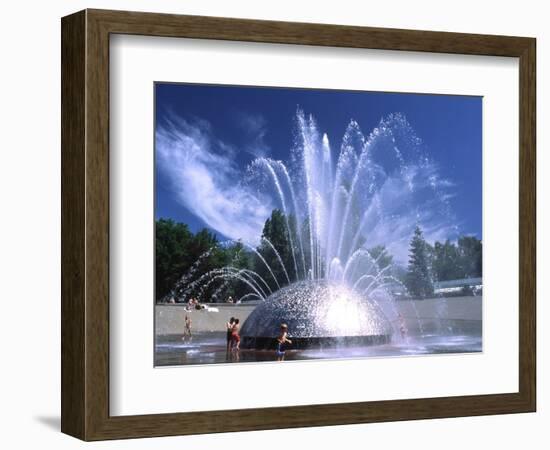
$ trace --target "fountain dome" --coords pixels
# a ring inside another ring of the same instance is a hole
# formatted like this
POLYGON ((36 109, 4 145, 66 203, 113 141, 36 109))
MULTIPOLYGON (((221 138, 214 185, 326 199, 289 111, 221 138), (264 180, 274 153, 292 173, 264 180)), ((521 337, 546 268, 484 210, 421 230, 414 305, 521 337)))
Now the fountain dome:
POLYGON ((241 346, 245 348, 265 349, 274 347, 282 322, 287 324, 290 338, 293 342, 290 348, 304 348, 345 345, 364 345, 385 343, 390 341, 392 332, 391 324, 377 305, 361 294, 341 283, 318 280, 316 281, 300 281, 278 290, 259 304, 246 320, 241 329, 241 346))

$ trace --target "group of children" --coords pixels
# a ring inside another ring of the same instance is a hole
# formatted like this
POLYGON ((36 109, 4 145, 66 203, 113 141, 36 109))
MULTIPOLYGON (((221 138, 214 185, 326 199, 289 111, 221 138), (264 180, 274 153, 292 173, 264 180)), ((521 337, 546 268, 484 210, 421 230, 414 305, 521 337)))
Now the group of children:
MULTIPOLYGON (((227 353, 239 351, 240 347, 240 336, 239 332, 240 328, 238 318, 231 317, 229 321, 226 324, 227 331, 226 335, 227 345, 227 353)), ((292 344, 292 342, 288 337, 288 326, 283 322, 280 327, 280 332, 276 340, 276 353, 278 361, 283 361, 285 356, 285 344, 292 344)))
POLYGON ((240 338, 239 331, 240 327, 238 318, 231 317, 228 323, 226 323, 227 331, 226 335, 227 345, 227 352, 234 351, 238 351, 240 346, 240 338))
MULTIPOLYGON (((226 331, 227 353, 234 352, 238 352, 240 349, 240 320, 232 316, 226 324, 226 331)), ((284 322, 280 326, 280 332, 276 339, 276 353, 278 361, 284 361, 286 344, 292 344, 292 342, 288 336, 288 327, 284 322)), ((191 339, 192 335, 191 326, 192 322, 189 316, 185 314, 185 322, 183 340, 191 339)))

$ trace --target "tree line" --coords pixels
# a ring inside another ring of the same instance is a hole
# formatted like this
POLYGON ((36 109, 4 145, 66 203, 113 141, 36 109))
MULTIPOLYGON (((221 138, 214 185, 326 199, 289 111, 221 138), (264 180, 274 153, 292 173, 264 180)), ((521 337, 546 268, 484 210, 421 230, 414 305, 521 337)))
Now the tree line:
POLYGON ((409 251, 409 259, 404 281, 408 291, 412 296, 425 297, 433 295, 435 282, 482 277, 482 242, 474 236, 460 236, 455 244, 447 239, 444 243, 437 241, 432 245, 425 240, 422 230, 417 226, 410 242, 409 251))
MULTIPOLYGON (((176 222, 170 219, 156 219, 155 234, 156 257, 155 293, 157 301, 165 301, 171 297, 181 301, 188 299, 182 298, 184 291, 189 295, 202 295, 202 301, 223 301, 230 296, 237 299, 250 292, 250 288, 240 280, 219 277, 219 282, 197 283, 194 289, 189 289, 192 283, 208 273, 227 266, 256 272, 264 281, 257 280, 266 294, 298 279, 306 279, 311 269, 309 262, 312 250, 309 235, 309 224, 307 220, 298 228, 296 218, 275 209, 266 221, 263 228, 261 241, 254 251, 238 241, 229 244, 220 242, 215 234, 206 229, 193 233, 186 224, 176 222)), ((392 274, 405 285, 411 296, 425 297, 434 293, 434 282, 482 276, 482 242, 473 236, 461 236, 456 243, 448 240, 431 244, 426 241, 421 229, 417 226, 410 242, 408 265, 404 267, 394 263, 392 256, 382 244, 367 250, 377 262, 380 270, 392 265, 392 274)), ((319 272, 324 272, 324 267, 318 267, 319 272)))
MULTIPOLYGON (((243 249, 243 245, 237 241, 234 245, 222 246, 215 234, 206 229, 193 233, 186 224, 176 222, 171 219, 161 219, 156 220, 155 227, 155 295, 157 301, 164 301, 170 296, 176 296, 181 293, 173 290, 184 276, 188 282, 192 282, 210 271, 230 265, 237 268, 245 268, 249 266, 249 255, 243 249)), ((228 295, 237 295, 240 293, 231 291, 232 286, 228 286, 228 295)), ((204 293, 211 296, 214 292, 212 288, 204 293)), ((179 287, 183 289, 187 286, 183 285, 179 287)))

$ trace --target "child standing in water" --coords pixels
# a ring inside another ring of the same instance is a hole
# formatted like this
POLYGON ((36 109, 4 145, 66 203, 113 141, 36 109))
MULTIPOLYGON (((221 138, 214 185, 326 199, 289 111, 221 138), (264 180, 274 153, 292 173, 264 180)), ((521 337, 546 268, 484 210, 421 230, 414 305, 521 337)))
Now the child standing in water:
POLYGON ((283 361, 285 356, 285 344, 291 344, 292 342, 288 337, 288 326, 283 322, 280 327, 280 333, 277 339, 277 347, 276 352, 278 361, 283 361))
POLYGON ((231 339, 231 346, 233 351, 239 351, 240 347, 239 323, 239 318, 235 318, 232 328, 231 339))
POLYGON ((226 347, 227 345, 226 351, 229 352, 231 348, 232 340, 232 332, 233 326, 235 319, 234 317, 231 317, 229 321, 226 324, 226 347))
POLYGON ((185 340, 187 337, 190 338, 192 337, 191 326, 192 321, 191 320, 187 314, 185 317, 185 320, 184 335, 182 339, 183 340, 185 340))

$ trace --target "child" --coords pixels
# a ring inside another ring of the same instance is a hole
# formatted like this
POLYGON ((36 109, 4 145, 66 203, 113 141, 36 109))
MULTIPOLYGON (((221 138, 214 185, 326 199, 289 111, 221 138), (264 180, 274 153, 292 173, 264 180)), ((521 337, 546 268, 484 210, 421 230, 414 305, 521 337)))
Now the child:
POLYGON ((288 326, 283 322, 280 327, 280 333, 277 339, 277 347, 276 352, 278 361, 283 361, 285 356, 285 344, 291 344, 292 342, 288 337, 288 326))
POLYGON ((227 348, 226 351, 229 352, 231 348, 232 340, 232 333, 233 325, 235 321, 235 317, 231 317, 229 321, 229 322, 226 323, 226 344, 227 348))
POLYGON ((234 321, 232 328, 231 341, 231 346, 233 351, 239 351, 240 344, 239 325, 239 320, 237 317, 234 321))
POLYGON ((399 328, 402 340, 406 340, 407 334, 407 330, 406 326, 405 321, 400 312, 398 315, 399 324, 399 328))
POLYGON ((182 339, 183 340, 185 340, 186 337, 192 338, 191 325, 192 321, 191 320, 187 314, 185 317, 185 320, 184 335, 182 339))

